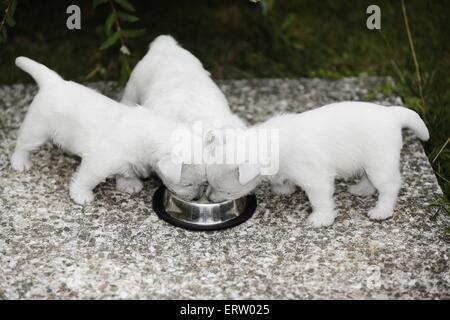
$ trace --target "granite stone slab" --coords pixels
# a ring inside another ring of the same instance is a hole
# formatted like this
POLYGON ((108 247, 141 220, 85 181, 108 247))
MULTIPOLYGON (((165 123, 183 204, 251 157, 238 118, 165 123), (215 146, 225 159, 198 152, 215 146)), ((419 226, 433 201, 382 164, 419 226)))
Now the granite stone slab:
MULTIPOLYGON (((340 213, 333 226, 322 229, 313 229, 304 223, 311 209, 304 193, 300 190, 290 197, 273 195, 265 183, 257 189, 258 207, 252 219, 232 229, 214 232, 192 232, 174 227, 158 219, 151 207, 151 196, 160 183, 154 175, 146 180, 144 189, 140 194, 130 196, 115 190, 113 181, 102 184, 96 189, 96 202, 84 208, 71 202, 68 192, 69 179, 80 161, 47 144, 32 156, 34 166, 30 172, 16 173, 9 166, 9 156, 13 149, 18 128, 36 89, 36 85, 0 86, 0 299, 116 298, 159 299, 171 298, 204 299, 230 299, 405 298, 450 298, 449 245, 442 230, 450 223, 444 215, 432 220, 434 212, 427 206, 442 193, 419 141, 405 131, 401 162, 403 183, 394 217, 385 222, 371 222, 365 213, 375 204, 376 196, 356 197, 346 192, 347 181, 337 181, 335 195, 340 213)), ((347 78, 336 81, 315 79, 222 81, 220 85, 228 97, 233 110, 250 123, 261 121, 278 112, 299 112, 334 101, 363 99, 378 85, 390 80, 382 78, 347 78)), ((96 83, 90 85, 113 97, 118 97, 112 83, 96 83)), ((402 104, 398 97, 384 97, 379 94, 375 98, 382 104, 402 104)))

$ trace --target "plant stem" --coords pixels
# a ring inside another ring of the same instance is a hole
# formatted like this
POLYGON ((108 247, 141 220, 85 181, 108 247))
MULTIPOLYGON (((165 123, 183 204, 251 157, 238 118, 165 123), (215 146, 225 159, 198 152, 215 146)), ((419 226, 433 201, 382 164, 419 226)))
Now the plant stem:
POLYGON ((113 2, 112 0, 108 0, 109 3, 112 11, 115 17, 115 19, 116 31, 119 32, 119 36, 120 42, 122 47, 125 46, 125 41, 121 31, 121 28, 119 20, 117 16, 117 12, 113 2))
POLYGON ((8 13, 12 4, 13 0, 10 0, 8 3, 8 5, 4 12, 4 15, 2 20, 0 24, 0 33, 3 28, 6 22, 6 19, 8 15, 8 13))
POLYGON ((84 77, 84 81, 88 81, 89 80, 93 77, 101 70, 101 67, 98 63, 93 70, 92 70, 84 77))
POLYGON ((450 181, 447 179, 441 174, 436 170, 435 169, 435 174, 440 178, 447 183, 450 183, 450 181))
POLYGON ((450 137, 449 137, 439 151, 432 161, 433 164, 438 158, 445 148, 449 143, 450 141, 450 137))
POLYGON ((416 81, 418 86, 419 92, 421 99, 424 104, 424 100, 422 86, 422 80, 418 61, 417 59, 414 45, 410 29, 404 0, 401 0, 401 3, 404 21, 410 47, 414 64, 415 65, 416 81))

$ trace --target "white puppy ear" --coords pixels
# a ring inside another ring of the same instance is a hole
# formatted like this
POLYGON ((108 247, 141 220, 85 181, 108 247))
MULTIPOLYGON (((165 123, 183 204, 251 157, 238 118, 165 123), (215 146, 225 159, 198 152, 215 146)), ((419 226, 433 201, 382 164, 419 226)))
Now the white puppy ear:
POLYGON ((240 185, 244 185, 248 183, 252 180, 254 179, 261 174, 261 170, 259 166, 259 165, 244 164, 240 164, 238 168, 239 180, 240 185))
POLYGON ((157 168, 161 175, 172 183, 177 184, 181 181, 182 165, 182 163, 177 163, 173 162, 170 158, 163 158, 157 162, 157 168))

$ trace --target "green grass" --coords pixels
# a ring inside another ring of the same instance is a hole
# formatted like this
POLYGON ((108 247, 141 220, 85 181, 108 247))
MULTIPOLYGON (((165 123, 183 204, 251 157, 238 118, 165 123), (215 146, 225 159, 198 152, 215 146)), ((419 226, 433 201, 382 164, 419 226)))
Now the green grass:
MULTIPOLYGON (((136 25, 147 29, 145 36, 130 40, 128 45, 132 52, 130 62, 132 66, 146 52, 148 44, 158 34, 169 33, 175 36, 183 46, 197 55, 214 77, 219 79, 274 77, 319 77, 335 79, 345 76, 374 75, 391 75, 397 85, 377 88, 380 93, 401 95, 407 105, 420 113, 430 129, 431 139, 424 146, 446 197, 439 200, 441 211, 445 213, 450 195, 450 144, 445 145, 450 135, 450 10, 449 0, 407 0, 406 5, 410 27, 422 79, 422 90, 417 86, 416 71, 405 27, 400 1, 377 1, 382 13, 381 31, 370 31, 365 27, 367 6, 373 1, 359 0, 330 0, 326 1, 306 0, 274 0, 274 8, 263 16, 260 6, 247 0, 214 1, 210 0, 135 1, 136 15, 141 19, 136 25)), ((17 24, 10 32, 7 44, 0 47, 0 83, 7 84, 31 80, 15 68, 13 62, 17 55, 27 55, 47 64, 68 78, 78 81, 117 80, 119 72, 117 48, 102 52, 97 49, 104 40, 103 26, 107 13, 107 6, 92 10, 91 1, 32 1, 20 0, 15 16, 17 24), (70 4, 78 2, 82 9, 82 31, 70 31, 65 28, 65 8, 70 4)))

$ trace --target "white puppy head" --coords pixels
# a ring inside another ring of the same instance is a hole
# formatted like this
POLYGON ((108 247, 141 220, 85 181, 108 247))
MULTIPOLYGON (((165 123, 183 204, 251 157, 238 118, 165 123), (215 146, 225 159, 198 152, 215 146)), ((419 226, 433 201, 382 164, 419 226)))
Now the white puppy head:
POLYGON ((187 201, 196 200, 202 197, 205 191, 207 183, 206 176, 206 166, 204 162, 200 161, 196 161, 196 152, 202 152, 203 133, 195 131, 193 126, 182 126, 174 130, 170 139, 169 148, 166 154, 161 157, 156 163, 155 170, 167 188, 173 193, 179 197, 187 201), (194 150, 197 146, 201 150, 194 150))
POLYGON ((205 166, 192 164, 174 163, 170 157, 164 157, 158 161, 155 170, 167 188, 179 197, 188 201, 200 198, 204 193, 206 185, 206 179, 205 166))
POLYGON ((221 202, 227 200, 239 198, 249 193, 257 187, 260 181, 261 171, 259 165, 247 164, 234 165, 222 164, 211 164, 206 167, 206 174, 209 185, 206 194, 209 200, 213 202, 221 202))
POLYGON ((219 163, 208 163, 206 167, 206 177, 209 184, 206 193, 207 198, 213 202, 221 202, 227 200, 233 200, 244 196, 254 190, 260 182, 262 173, 260 164, 251 164, 245 159, 238 160, 235 156, 236 148, 245 147, 246 144, 239 144, 230 136, 223 135, 216 131, 209 131, 206 135, 206 141, 209 154, 218 159, 227 159, 227 156, 234 155, 230 158, 235 159, 231 163, 226 161, 219 163))

